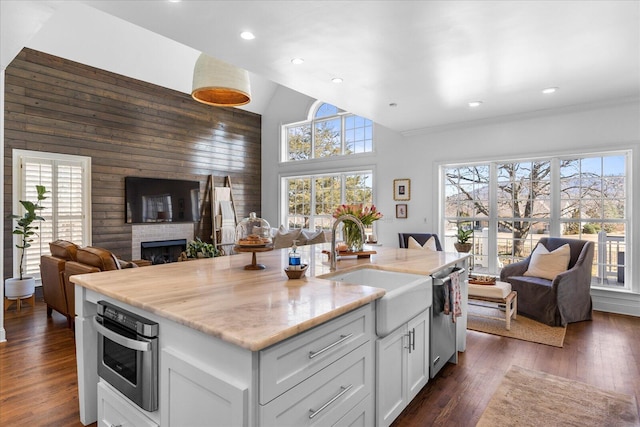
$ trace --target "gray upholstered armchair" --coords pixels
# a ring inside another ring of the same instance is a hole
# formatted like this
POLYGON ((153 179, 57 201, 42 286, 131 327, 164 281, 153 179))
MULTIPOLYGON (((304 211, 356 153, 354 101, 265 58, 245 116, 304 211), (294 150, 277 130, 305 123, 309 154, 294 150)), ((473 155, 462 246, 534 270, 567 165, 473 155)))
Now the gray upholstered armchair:
POLYGON ((563 326, 569 323, 592 319, 592 302, 590 292, 594 246, 593 242, 573 239, 553 238, 541 238, 538 245, 542 245, 551 252, 568 243, 570 250, 570 258, 567 270, 555 276, 552 280, 524 275, 529 268, 531 256, 519 262, 505 266, 500 272, 500 280, 511 283, 512 289, 518 292, 518 313, 552 326, 563 326))
POLYGON ((399 233, 399 248, 409 248, 408 242, 410 237, 413 237, 419 245, 423 245, 432 237, 434 237, 435 241, 436 248, 438 251, 442 251, 442 247, 437 235, 438 234, 424 233, 399 233))

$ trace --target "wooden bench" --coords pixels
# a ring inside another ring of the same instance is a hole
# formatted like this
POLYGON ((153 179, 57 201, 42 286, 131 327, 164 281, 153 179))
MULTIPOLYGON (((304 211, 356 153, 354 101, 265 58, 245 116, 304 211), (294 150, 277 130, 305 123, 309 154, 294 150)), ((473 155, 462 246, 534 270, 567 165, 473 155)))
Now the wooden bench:
POLYGON ((496 305, 495 308, 501 309, 504 305, 505 313, 504 317, 500 317, 480 314, 476 313, 469 313, 472 315, 505 321, 506 325, 506 330, 510 330, 512 317, 515 321, 517 317, 517 292, 511 290, 511 285, 506 282, 496 281, 494 285, 481 285, 470 283, 468 285, 468 296, 470 305, 487 306, 486 304, 482 304, 482 302, 488 302, 496 305))

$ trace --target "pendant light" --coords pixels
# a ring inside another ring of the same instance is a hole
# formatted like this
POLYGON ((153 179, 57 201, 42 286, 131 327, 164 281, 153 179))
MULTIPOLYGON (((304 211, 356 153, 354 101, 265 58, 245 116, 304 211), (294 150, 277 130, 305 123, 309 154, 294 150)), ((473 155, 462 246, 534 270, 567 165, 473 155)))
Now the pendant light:
POLYGON ((250 102, 251 97, 249 75, 247 71, 236 67, 217 59, 204 54, 201 54, 195 64, 193 78, 193 87, 191 95, 196 101, 210 105, 217 106, 228 107, 244 105, 250 102))

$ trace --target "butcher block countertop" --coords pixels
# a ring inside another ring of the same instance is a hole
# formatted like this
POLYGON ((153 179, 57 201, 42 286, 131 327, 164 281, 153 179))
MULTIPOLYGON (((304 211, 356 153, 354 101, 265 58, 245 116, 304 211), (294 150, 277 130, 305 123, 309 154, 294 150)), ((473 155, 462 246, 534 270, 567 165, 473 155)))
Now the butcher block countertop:
MULTIPOLYGON (((386 293, 383 289, 354 285, 333 281, 321 277, 330 274, 328 258, 322 251, 330 248, 329 243, 299 247, 302 262, 310 265, 303 279, 289 280, 284 270, 288 265, 287 249, 256 253, 258 263, 266 266, 266 270, 245 270, 244 266, 252 262, 251 253, 128 269, 72 276, 70 280, 77 285, 208 334, 252 351, 258 351, 380 298, 386 293)), ((367 266, 388 270, 426 275, 466 258, 467 254, 450 253, 379 247, 364 247, 377 252, 369 258, 341 257, 336 264, 339 272, 367 266)))

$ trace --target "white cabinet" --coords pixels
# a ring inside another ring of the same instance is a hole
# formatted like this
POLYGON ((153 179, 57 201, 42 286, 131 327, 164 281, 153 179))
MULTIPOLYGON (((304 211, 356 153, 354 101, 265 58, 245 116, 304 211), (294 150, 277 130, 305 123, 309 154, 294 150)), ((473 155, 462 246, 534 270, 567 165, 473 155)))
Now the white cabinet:
POLYGON ((266 426, 345 426, 371 425, 373 420, 374 354, 373 344, 374 332, 374 312, 372 303, 367 305, 260 352, 260 368, 259 425, 266 426))
POLYGON ((408 404, 426 384, 429 378, 429 310, 427 309, 393 332, 385 337, 376 341, 376 425, 381 426, 389 426, 408 404))
POLYGON ((290 426, 294 427, 311 426, 329 426, 334 425, 362 400, 370 397, 373 389, 372 343, 369 341, 291 389, 267 404, 261 406, 260 424, 264 426, 290 426))
POLYGON ((214 368, 174 349, 167 348, 162 350, 160 411, 163 427, 206 426, 247 426, 249 418, 248 413, 248 388, 214 368))
POLYGON ((371 303, 301 334, 288 339, 280 343, 260 351, 260 403, 265 404, 317 372, 325 368, 340 358, 373 338, 373 320, 374 316, 371 303))
POLYGON ((158 424, 146 416, 140 409, 130 402, 126 400, 110 386, 103 382, 99 382, 97 387, 98 405, 98 427, 112 427, 116 426, 127 427, 158 427, 158 424))
POLYGON ((408 322, 407 329, 411 343, 411 348, 407 349, 408 363, 407 361, 408 372, 407 376, 408 394, 407 404, 415 397, 428 381, 429 377, 429 323, 430 319, 429 310, 426 310, 408 322))

